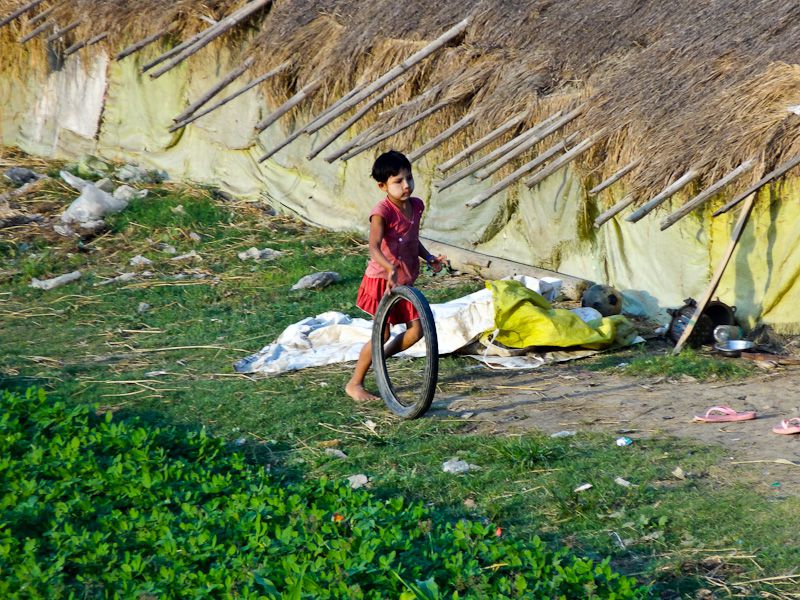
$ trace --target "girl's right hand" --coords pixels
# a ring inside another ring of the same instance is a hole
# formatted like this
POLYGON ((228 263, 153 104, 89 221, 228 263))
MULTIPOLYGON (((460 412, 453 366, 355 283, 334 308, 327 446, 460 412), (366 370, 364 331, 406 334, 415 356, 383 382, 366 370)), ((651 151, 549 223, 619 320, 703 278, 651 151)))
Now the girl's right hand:
POLYGON ((387 283, 386 288, 385 295, 387 295, 391 292, 392 288, 396 286, 398 281, 397 276, 397 272, 396 268, 392 267, 392 269, 388 272, 387 277, 387 283))

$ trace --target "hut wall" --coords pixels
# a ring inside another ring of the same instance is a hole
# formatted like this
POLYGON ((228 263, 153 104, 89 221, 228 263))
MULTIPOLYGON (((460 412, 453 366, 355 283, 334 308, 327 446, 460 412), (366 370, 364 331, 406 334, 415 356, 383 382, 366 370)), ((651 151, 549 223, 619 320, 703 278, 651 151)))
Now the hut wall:
MULTIPOLYGON (((252 126, 269 111, 268 101, 254 90, 180 131, 170 134, 171 119, 231 67, 224 54, 207 53, 153 81, 139 73, 138 66, 152 55, 146 51, 122 62, 110 61, 101 51, 81 52, 69 58, 62 69, 45 75, 44 70, 30 70, 23 76, 0 72, 0 144, 51 157, 72 158, 88 153, 166 170, 172 178, 217 185, 241 197, 267 202, 276 208, 328 229, 366 232, 368 213, 380 194, 369 176, 373 152, 330 165, 320 157, 310 162, 304 158, 315 141, 325 138, 338 124, 332 124, 314 136, 301 138, 261 165, 256 159, 312 115, 286 116, 256 137, 252 126)), ((415 165, 417 192, 428 204, 423 233, 428 237, 466 248, 614 285, 625 293, 627 310, 666 318, 665 308, 680 306, 687 296, 700 297, 721 255, 725 252, 735 214, 710 221, 710 211, 691 215, 663 233, 657 227, 665 214, 680 204, 674 199, 635 225, 616 218, 595 231, 590 222, 604 208, 587 199, 584 187, 574 171, 564 168, 531 191, 519 184, 472 210, 463 204, 491 184, 470 178, 438 194, 432 186, 435 160, 430 154, 415 165)), ((800 305, 800 254, 793 252, 800 228, 797 181, 791 180, 770 192, 764 192, 718 291, 719 299, 737 306, 740 319, 751 326, 757 318, 784 332, 800 333, 800 322, 795 307, 800 305)), ((608 193, 617 201, 626 192, 621 182, 602 194, 608 207, 608 193)))

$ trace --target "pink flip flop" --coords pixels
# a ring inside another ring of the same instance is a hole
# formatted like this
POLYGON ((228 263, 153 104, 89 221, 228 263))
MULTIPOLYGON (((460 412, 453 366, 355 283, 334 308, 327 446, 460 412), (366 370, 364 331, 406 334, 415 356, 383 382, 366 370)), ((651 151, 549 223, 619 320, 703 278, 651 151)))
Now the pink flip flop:
POLYGON ((800 417, 796 417, 785 420, 782 420, 780 426, 773 427, 773 432, 779 434, 787 435, 792 434, 796 434, 800 433, 800 417))
POLYGON ((704 416, 695 415, 694 421, 715 423, 718 422, 730 422, 756 419, 756 411, 751 411, 739 412, 727 406, 716 406, 708 409, 704 416))

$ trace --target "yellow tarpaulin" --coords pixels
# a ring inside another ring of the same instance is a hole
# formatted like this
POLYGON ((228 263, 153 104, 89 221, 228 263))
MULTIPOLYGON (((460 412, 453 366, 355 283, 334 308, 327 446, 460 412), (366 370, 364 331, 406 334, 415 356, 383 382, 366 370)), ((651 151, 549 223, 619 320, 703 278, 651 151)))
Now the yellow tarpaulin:
POLYGON ((508 280, 488 281, 487 286, 493 293, 496 334, 495 341, 512 348, 525 348, 534 346, 577 347, 600 349, 615 345, 630 345, 636 336, 636 330, 627 318, 621 315, 606 317, 585 323, 575 312, 564 309, 555 309, 539 294, 527 288, 518 281, 508 280))

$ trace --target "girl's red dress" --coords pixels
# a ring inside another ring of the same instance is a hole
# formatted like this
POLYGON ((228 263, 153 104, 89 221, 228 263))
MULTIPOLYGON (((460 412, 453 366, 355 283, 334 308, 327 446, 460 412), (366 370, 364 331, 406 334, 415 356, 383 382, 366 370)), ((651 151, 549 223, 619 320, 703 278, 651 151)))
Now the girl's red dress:
MULTIPOLYGON (((419 228, 424 205, 421 199, 414 197, 409 198, 412 211, 410 220, 388 197, 377 204, 370 214, 370 220, 375 215, 381 216, 385 222, 384 237, 381 244, 381 250, 384 255, 396 268, 398 285, 413 285, 419 274, 419 228)), ((358 292, 356 305, 369 314, 374 316, 380 301, 386 290, 386 271, 375 261, 370 258, 358 292)), ((389 324, 408 323, 419 318, 418 313, 408 301, 402 300, 394 305, 388 317, 389 324)))

